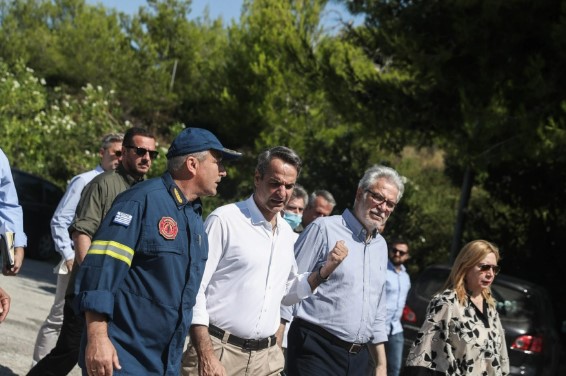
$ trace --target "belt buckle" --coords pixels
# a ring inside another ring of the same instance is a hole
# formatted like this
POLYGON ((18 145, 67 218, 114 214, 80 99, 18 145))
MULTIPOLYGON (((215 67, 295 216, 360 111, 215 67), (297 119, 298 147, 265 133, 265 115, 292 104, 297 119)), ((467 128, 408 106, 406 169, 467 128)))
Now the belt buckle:
POLYGON ((242 346, 243 349, 247 351, 253 351, 253 350, 257 351, 259 348, 259 341, 255 340, 253 340, 247 339, 249 340, 245 340, 242 346))
POLYGON ((349 353, 354 353, 356 354, 360 352, 363 346, 362 344, 361 344, 354 343, 350 346, 349 353))

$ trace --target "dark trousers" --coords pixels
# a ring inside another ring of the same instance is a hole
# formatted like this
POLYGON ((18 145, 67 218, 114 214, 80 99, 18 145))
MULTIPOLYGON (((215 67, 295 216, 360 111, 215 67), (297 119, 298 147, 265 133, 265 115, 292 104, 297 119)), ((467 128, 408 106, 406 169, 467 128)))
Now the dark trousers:
POLYGON ((365 346, 359 353, 351 353, 343 347, 335 344, 315 331, 301 325, 301 320, 293 320, 290 327, 287 338, 288 342, 286 364, 286 375, 291 376, 361 376, 374 375, 373 370, 368 349, 365 346))
POLYGON ((26 376, 63 376, 68 374, 74 367, 77 363, 79 355, 81 341, 84 325, 84 320, 81 315, 76 315, 72 307, 73 296, 67 296, 65 300, 63 324, 56 345, 53 350, 37 363, 29 372, 26 376))

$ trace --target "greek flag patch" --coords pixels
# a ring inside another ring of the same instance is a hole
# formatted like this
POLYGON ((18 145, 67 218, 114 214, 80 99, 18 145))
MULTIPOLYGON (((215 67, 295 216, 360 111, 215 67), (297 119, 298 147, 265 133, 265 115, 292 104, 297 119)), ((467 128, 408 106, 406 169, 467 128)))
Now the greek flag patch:
POLYGON ((114 223, 128 227, 131 222, 132 218, 132 215, 118 211, 113 220, 113 224, 114 223))

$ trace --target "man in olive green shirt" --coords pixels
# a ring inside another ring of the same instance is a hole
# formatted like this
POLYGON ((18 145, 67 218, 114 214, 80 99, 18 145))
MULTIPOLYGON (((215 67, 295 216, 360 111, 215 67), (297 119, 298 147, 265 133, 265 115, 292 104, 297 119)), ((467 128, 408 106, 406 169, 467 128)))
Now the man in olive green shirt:
POLYGON ((138 182, 143 180, 145 175, 150 169, 152 160, 158 156, 155 150, 155 139, 153 135, 143 128, 130 128, 124 135, 121 153, 122 161, 115 171, 107 171, 97 176, 84 188, 76 210, 75 217, 69 228, 74 245, 75 255, 75 263, 72 269, 65 299, 64 316, 62 328, 55 348, 31 369, 27 376, 44 376, 68 374, 77 363, 84 324, 82 317, 75 315, 73 308, 74 290, 74 283, 79 266, 82 262, 90 246, 92 238, 117 195, 126 190, 138 182))

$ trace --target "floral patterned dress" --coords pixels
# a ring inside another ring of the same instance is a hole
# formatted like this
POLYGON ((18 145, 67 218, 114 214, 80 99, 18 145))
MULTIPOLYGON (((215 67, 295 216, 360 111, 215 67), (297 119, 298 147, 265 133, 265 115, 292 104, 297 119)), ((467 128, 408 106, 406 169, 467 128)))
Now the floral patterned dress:
POLYGON ((462 375, 503 376, 509 374, 509 363, 504 334, 497 311, 489 306, 484 301, 483 314, 469 299, 466 306, 462 306, 458 301, 454 290, 448 289, 432 298, 427 310, 427 316, 410 350, 403 375, 462 375))

